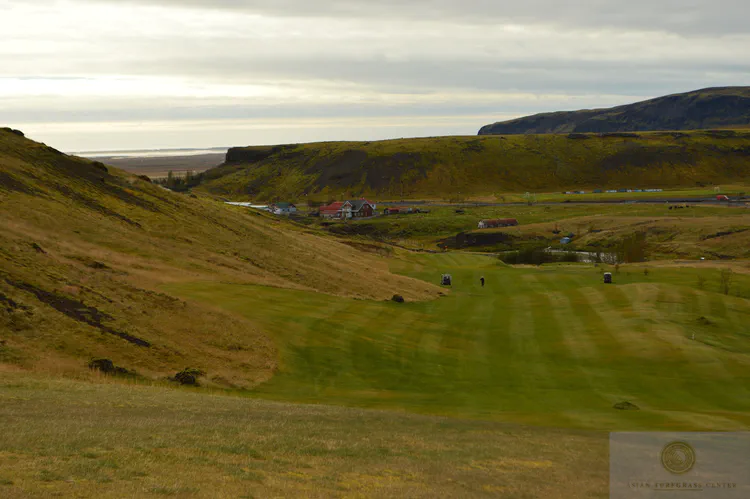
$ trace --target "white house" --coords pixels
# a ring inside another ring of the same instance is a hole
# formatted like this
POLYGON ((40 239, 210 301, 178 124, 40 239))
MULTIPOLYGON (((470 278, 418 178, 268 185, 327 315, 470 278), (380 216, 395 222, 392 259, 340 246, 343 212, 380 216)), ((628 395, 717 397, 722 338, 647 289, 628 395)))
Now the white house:
POLYGON ((294 204, 286 202, 281 202, 273 204, 269 207, 271 212, 277 215, 288 215, 297 212, 297 208, 294 204))

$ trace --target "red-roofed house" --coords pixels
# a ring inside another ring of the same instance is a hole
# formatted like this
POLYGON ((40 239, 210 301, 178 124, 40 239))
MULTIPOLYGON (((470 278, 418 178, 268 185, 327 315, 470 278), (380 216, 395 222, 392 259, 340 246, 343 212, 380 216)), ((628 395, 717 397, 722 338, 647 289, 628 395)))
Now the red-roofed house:
POLYGON ((339 202, 335 202, 320 208, 320 216, 324 218, 337 219, 364 218, 368 218, 374 216, 374 208, 372 204, 366 200, 360 200, 339 202))
POLYGON ((343 202, 334 202, 328 205, 320 207, 320 216, 324 218, 344 218, 343 211, 344 205, 347 203, 343 202))

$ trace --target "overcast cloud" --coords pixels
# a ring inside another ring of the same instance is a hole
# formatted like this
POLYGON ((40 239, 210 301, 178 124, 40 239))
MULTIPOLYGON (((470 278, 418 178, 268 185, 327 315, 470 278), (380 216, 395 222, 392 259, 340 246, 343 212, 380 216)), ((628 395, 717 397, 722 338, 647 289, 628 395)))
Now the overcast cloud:
POLYGON ((750 27, 750 5, 745 0, 685 1, 516 0, 413 0, 409 1, 313 0, 34 0, 0 0, 0 124, 21 128, 33 137, 66 150, 205 146, 475 133, 483 124, 535 112, 609 106, 707 86, 750 85, 750 27))

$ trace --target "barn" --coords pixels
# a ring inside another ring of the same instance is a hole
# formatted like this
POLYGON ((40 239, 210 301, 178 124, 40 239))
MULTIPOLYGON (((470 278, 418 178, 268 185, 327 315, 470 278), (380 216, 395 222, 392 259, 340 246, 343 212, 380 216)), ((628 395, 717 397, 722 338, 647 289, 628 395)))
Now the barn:
POLYGON ((486 220, 479 221, 478 228, 481 229, 485 229, 494 228, 515 226, 519 225, 517 219, 490 219, 486 220))

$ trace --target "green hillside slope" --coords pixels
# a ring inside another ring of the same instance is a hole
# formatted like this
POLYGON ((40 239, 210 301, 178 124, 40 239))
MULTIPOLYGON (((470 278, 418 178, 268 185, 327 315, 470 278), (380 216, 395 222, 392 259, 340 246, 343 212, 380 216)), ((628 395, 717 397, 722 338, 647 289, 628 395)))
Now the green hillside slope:
POLYGON ((723 131, 596 135, 588 134, 425 138, 370 142, 337 142, 282 146, 236 148, 229 151, 226 164, 208 171, 201 178, 200 190, 223 196, 260 200, 324 200, 340 197, 369 196, 388 199, 417 198, 456 199, 507 192, 550 191, 599 187, 685 187, 731 181, 737 183, 750 178, 750 131, 723 131))
POLYGON ((630 430, 657 429, 711 430, 747 428, 750 423, 750 376, 750 324, 746 321, 750 303, 750 276, 738 266, 728 296, 721 293, 718 268, 651 268, 649 273, 632 264, 615 271, 615 284, 602 285, 602 269, 589 264, 511 268, 488 256, 451 253, 433 255, 413 255, 408 262, 394 262, 394 270, 435 283, 445 271, 453 275, 452 294, 429 302, 399 304, 366 302, 293 291, 283 293, 294 305, 282 300, 281 292, 264 295, 247 286, 169 284, 169 292, 210 302, 240 314, 255 308, 265 309, 264 328, 282 339, 280 372, 258 390, 265 396, 287 401, 308 401, 517 422, 543 426, 630 430), (619 411, 612 407, 623 400, 636 404, 641 411, 619 411))
POLYGON ((667 130, 693 130, 732 127, 750 127, 750 87, 725 87, 704 89, 686 93, 671 95, 632 104, 606 109, 545 113, 493 124, 481 127, 479 135, 502 134, 589 133, 621 132, 667 130))
POLYGON ((332 238, 321 238, 289 224, 217 202, 175 193, 102 164, 68 156, 6 129, 0 129, 0 364, 53 373, 81 373, 90 358, 110 358, 116 365, 148 377, 164 377, 188 366, 207 370, 210 382, 224 386, 251 386, 269 378, 277 367, 274 342, 253 322, 254 311, 246 318, 180 300, 157 290, 166 282, 227 282, 314 291, 351 297, 385 299, 396 293, 416 299, 436 296, 436 289, 423 282, 390 274, 386 260, 363 253, 332 238))

